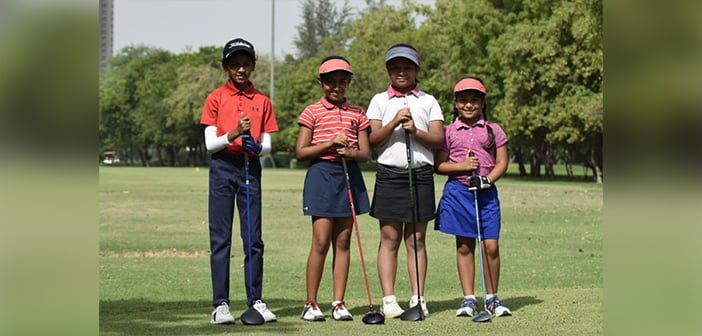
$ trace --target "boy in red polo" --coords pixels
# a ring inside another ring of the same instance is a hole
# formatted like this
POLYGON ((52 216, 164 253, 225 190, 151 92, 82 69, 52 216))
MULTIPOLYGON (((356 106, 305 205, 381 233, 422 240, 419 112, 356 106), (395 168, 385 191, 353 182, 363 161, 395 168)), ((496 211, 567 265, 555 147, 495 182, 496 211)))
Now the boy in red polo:
POLYGON ((227 42, 223 49, 222 66, 230 78, 226 83, 209 94, 205 102, 200 123, 205 127, 205 140, 207 149, 212 155, 210 164, 208 213, 211 257, 210 258, 214 309, 211 320, 212 324, 233 323, 234 319, 229 310, 229 282, 230 254, 234 204, 236 200, 240 221, 240 235, 244 245, 245 265, 251 265, 252 274, 249 274, 249 267, 245 267, 245 283, 248 307, 253 307, 261 314, 266 322, 275 321, 276 317, 267 307, 262 298, 263 253, 264 249, 261 226, 261 168, 259 156, 271 152, 271 133, 279 130, 270 99, 254 88, 249 78, 255 67, 256 58, 253 44, 243 39, 238 38, 227 42), (247 207, 245 161, 248 157, 249 163, 249 203, 247 207), (248 254, 247 244, 250 238, 251 255, 248 254), (247 218, 250 226, 251 237, 248 237, 247 218), (250 214, 246 213, 248 207, 250 214))

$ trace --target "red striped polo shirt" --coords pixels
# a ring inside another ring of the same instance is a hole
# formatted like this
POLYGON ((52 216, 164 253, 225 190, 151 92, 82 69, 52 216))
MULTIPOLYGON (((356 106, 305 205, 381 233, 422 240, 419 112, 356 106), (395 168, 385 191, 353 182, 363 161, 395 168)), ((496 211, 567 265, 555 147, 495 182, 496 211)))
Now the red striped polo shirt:
MULTIPOLYGON (((342 133, 348 136, 348 146, 354 149, 358 149, 358 133, 369 128, 369 121, 361 107, 351 104, 346 101, 339 106, 332 104, 323 97, 317 102, 308 106, 301 114, 297 124, 312 130, 312 137, 311 144, 314 145, 329 141, 337 134, 342 133)), ((321 159, 333 161, 340 161, 335 149, 332 148, 321 156, 321 159)))

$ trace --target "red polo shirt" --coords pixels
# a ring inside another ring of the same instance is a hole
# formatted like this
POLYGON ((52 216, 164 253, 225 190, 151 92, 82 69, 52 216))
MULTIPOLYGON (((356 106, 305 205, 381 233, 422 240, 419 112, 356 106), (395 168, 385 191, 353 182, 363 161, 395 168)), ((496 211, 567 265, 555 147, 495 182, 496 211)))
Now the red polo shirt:
MULTIPOLYGON (((244 92, 238 89, 229 81, 209 94, 206 99, 203 109, 200 124, 208 126, 217 126, 217 136, 223 135, 237 127, 241 113, 249 117, 251 122, 251 128, 250 132, 252 136, 256 141, 260 141, 261 137, 261 133, 270 133, 278 131, 278 127, 272 105, 270 99, 251 85, 244 92)), ((243 154, 244 152, 241 141, 241 137, 237 137, 225 150, 232 153, 243 154)))
MULTIPOLYGON (((348 148, 358 149, 358 133, 369 128, 369 121, 362 108, 351 104, 346 101, 339 106, 334 105, 322 97, 318 102, 308 106, 301 114, 299 118, 298 124, 311 129, 313 133, 311 143, 313 145, 329 141, 338 133, 342 133, 347 135, 348 143, 348 148)), ((321 159, 333 161, 340 161, 335 149, 331 149, 323 154, 322 153, 321 159)))

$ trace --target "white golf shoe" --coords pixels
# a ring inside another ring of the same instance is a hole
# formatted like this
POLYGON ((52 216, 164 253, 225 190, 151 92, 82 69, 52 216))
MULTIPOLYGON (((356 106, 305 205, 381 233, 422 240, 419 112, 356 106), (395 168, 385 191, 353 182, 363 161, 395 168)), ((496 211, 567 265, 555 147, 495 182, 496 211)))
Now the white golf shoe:
POLYGON ((400 316, 404 311, 400 306, 397 301, 395 295, 388 295, 382 299, 381 311, 386 318, 395 318, 400 316))
POLYGON ((473 317, 476 312, 478 311, 477 306, 477 300, 470 298, 464 298, 461 303, 459 308, 456 312, 456 316, 464 316, 473 317))
POLYGON ((511 316, 511 312, 508 308, 503 305, 500 299, 496 296, 492 298, 487 300, 486 303, 487 309, 489 313, 497 317, 504 316, 511 316))
POLYGON ((253 308, 257 310, 261 315, 264 318, 265 322, 272 322, 277 321, 277 318, 275 314, 267 308, 266 304, 260 300, 258 300, 253 304, 253 308))
POLYGON ((304 305, 300 318, 307 321, 326 321, 323 313, 315 302, 309 302, 304 305))
MULTIPOLYGON (((429 315, 429 312, 427 308, 426 303, 423 296, 419 298, 420 303, 421 301, 421 306, 425 317, 429 315)), ((417 296, 412 296, 409 303, 410 308, 414 307, 415 306, 418 304, 417 296)))
POLYGON ((353 316, 352 315, 347 309, 343 301, 334 301, 331 305, 331 314, 333 319, 339 321, 349 321, 353 320, 353 316))
POLYGON ((210 324, 217 324, 234 323, 234 317, 231 315, 228 304, 224 302, 217 306, 212 313, 210 324))

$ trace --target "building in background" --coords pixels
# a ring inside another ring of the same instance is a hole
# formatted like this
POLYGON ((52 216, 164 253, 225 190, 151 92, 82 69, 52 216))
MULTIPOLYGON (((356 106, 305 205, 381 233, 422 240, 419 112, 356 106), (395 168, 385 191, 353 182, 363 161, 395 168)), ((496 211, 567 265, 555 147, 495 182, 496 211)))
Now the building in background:
POLYGON ((100 41, 99 60, 100 73, 107 69, 107 61, 112 57, 113 51, 113 0, 99 0, 100 41))

